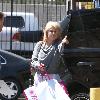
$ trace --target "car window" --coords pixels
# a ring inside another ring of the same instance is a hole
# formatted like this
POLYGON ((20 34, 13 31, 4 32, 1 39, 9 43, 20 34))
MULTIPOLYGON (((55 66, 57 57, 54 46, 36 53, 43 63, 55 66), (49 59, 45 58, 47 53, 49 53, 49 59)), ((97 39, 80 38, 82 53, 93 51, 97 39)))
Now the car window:
POLYGON ((100 48, 100 33, 99 35, 100 31, 100 12, 98 11, 92 12, 94 11, 90 12, 91 11, 87 12, 84 12, 72 15, 69 26, 69 31, 68 29, 69 34, 68 38, 69 36, 70 46, 73 47, 83 47, 96 48, 100 48))
POLYGON ((89 13, 83 13, 81 16, 84 26, 84 28, 85 30, 94 29, 100 28, 100 12, 91 12, 89 13))
POLYGON ((0 55, 0 63, 2 64, 6 64, 6 59, 0 55))
POLYGON ((83 26, 82 28, 83 23, 82 25, 82 21, 80 17, 80 16, 77 15, 73 16, 72 14, 69 26, 69 28, 68 32, 73 32, 82 31, 82 30, 83 26))
POLYGON ((4 26, 7 27, 11 27, 11 23, 13 28, 14 27, 21 28, 25 26, 25 24, 24 19, 20 16, 11 16, 13 17, 9 16, 5 16, 7 17, 4 17, 4 26), (11 22, 12 20, 12 24, 11 22))
POLYGON ((83 13, 78 12, 77 14, 72 14, 70 25, 69 32, 82 31, 82 30, 85 31, 89 30, 96 29, 100 28, 100 11, 88 11, 86 12, 81 12, 83 13))
POLYGON ((100 33, 99 35, 100 31, 100 11, 89 11, 91 12, 86 12, 81 14, 82 24, 83 22, 84 27, 85 37, 84 37, 86 40, 87 47, 94 48, 100 48, 100 33))

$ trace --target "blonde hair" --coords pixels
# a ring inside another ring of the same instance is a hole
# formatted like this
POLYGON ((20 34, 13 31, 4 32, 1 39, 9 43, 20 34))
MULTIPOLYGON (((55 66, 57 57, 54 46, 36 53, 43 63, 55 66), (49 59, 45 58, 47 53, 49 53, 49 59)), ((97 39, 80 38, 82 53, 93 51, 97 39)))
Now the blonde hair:
POLYGON ((57 33, 56 33, 58 37, 56 38, 59 39, 60 39, 61 33, 61 27, 59 23, 55 21, 49 21, 46 25, 44 29, 44 33, 43 42, 46 42, 48 38, 47 35, 47 31, 51 28, 55 28, 53 29, 57 30, 57 33))

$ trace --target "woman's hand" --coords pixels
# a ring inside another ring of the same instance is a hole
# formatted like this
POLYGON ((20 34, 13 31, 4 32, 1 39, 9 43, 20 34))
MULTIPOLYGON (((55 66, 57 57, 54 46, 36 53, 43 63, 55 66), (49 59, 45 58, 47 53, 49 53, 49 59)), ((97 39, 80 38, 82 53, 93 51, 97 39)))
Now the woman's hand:
POLYGON ((68 44, 69 42, 67 38, 67 36, 65 36, 62 41, 62 44, 68 44))
POLYGON ((45 72, 46 70, 45 65, 41 63, 39 67, 38 65, 38 69, 42 72, 45 72))

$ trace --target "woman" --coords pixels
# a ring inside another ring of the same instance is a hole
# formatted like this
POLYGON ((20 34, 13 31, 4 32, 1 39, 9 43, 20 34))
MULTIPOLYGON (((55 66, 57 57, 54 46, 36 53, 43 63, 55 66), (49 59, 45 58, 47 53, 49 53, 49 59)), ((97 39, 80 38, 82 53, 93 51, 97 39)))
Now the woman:
POLYGON ((56 79, 59 82, 63 81, 61 80, 58 72, 57 71, 57 66, 59 66, 60 58, 60 56, 59 58, 61 52, 62 52, 63 47, 65 43, 67 44, 70 42, 67 40, 67 36, 63 37, 65 38, 61 40, 61 27, 59 23, 57 22, 49 21, 46 25, 43 31, 44 32, 43 41, 39 41, 36 45, 33 52, 31 65, 37 70, 34 77, 34 85, 37 86, 39 82, 40 82, 46 79, 45 75, 42 75, 46 73, 44 72, 47 72, 50 78, 56 79))

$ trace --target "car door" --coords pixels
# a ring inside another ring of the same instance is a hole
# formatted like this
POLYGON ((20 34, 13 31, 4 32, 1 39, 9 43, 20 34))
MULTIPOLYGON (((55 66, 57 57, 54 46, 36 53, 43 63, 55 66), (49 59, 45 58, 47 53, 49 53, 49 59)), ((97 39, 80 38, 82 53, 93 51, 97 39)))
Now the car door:
POLYGON ((72 16, 70 22, 68 33, 69 44, 64 50, 64 57, 69 68, 73 76, 73 79, 89 85, 90 86, 100 86, 100 11, 92 11, 88 12, 77 12, 73 15, 72 16))
POLYGON ((2 73, 2 65, 6 64, 6 59, 1 55, 1 51, 0 53, 0 79, 2 76, 1 77, 2 73))

